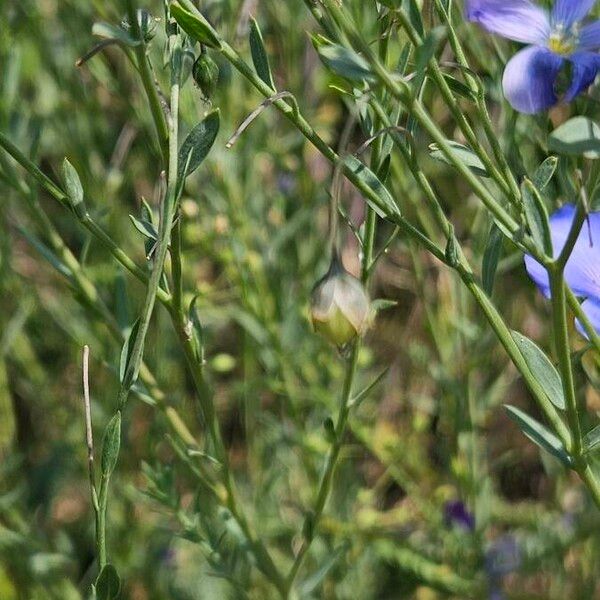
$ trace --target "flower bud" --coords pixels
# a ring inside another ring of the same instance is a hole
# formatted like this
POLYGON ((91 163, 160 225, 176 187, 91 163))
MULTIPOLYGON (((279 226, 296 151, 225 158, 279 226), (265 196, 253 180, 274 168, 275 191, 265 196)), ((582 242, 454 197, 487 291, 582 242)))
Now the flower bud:
POLYGON ((206 51, 203 51, 194 63, 192 69, 192 75, 195 82, 200 89, 205 99, 209 101, 215 90, 218 82, 219 74, 219 68, 215 61, 208 55, 206 51))
POLYGON ((314 329, 329 341, 341 348, 365 331, 369 314, 369 299, 361 282, 345 270, 338 256, 334 254, 330 267, 326 275, 315 285, 311 297, 311 318, 314 329))

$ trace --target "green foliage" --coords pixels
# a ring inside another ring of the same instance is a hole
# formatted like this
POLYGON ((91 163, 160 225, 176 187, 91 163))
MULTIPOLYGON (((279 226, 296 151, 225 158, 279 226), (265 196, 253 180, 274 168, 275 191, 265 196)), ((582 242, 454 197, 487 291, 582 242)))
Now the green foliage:
POLYGON ((252 17, 245 2, 148 2, 147 12, 127 2, 3 3, 0 42, 0 523, 0 599, 142 600, 484 598, 501 588, 507 598, 592 598, 597 592, 598 466, 598 339, 582 337, 541 297, 524 272, 523 251, 561 274, 551 255, 548 215, 567 201, 597 206, 600 177, 595 93, 576 101, 567 117, 559 111, 536 118, 514 114, 499 95, 504 49, 465 23, 461 9, 443 0, 261 2, 252 17), (310 294, 337 244, 347 270, 359 278, 373 300, 366 330, 339 351, 313 333, 309 312, 310 294), (90 347, 89 379, 91 432, 85 430, 80 353, 84 344, 90 347), (199 93, 190 76, 196 58, 210 52, 210 93, 199 93))

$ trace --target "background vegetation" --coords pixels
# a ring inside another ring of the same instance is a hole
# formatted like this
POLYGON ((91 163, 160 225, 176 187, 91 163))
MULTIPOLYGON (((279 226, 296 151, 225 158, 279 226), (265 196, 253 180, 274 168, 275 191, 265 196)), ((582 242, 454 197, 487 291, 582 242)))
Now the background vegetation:
MULTIPOLYGON (((328 503, 296 580, 297 597, 335 599, 493 597, 554 599, 599 597, 600 515, 576 477, 526 439, 501 407, 506 401, 537 415, 531 396, 457 275, 387 221, 378 220, 375 249, 382 252, 370 279, 370 297, 396 302, 379 311, 359 352, 354 394, 377 382, 351 411, 328 503)), ((309 292, 328 267, 327 222, 332 165, 273 108, 266 109, 229 149, 225 142, 263 99, 218 52, 209 51, 221 70, 217 87, 209 102, 190 79, 182 88, 180 106, 181 139, 213 107, 220 108, 220 131, 208 158, 187 181, 181 201, 184 306, 194 298, 202 326, 206 370, 240 502, 252 531, 266 544, 276 564, 286 571, 306 540, 314 498, 331 440, 347 358, 312 332, 308 316, 309 292)), ((97 448, 115 407, 122 339, 139 313, 146 291, 76 219, 3 153, 0 172, 0 599, 86 598, 96 575, 94 520, 88 482, 81 380, 83 345, 89 345, 92 413, 97 448)), ((143 218, 142 197, 157 212, 164 166, 144 90, 123 50, 113 44, 77 68, 74 63, 97 43, 91 27, 101 21, 119 25, 126 11, 119 1, 27 0, 0 3, 0 130, 50 177, 59 182, 65 156, 81 176, 89 213, 145 271, 149 244, 128 215, 143 218)), ((190 375, 167 311, 157 305, 143 354, 157 387, 137 387, 123 413, 121 453, 112 479, 108 510, 108 549, 123 582, 122 597, 136 600, 277 597, 237 521, 198 483, 197 470, 220 470, 206 445, 206 428, 190 375)), ((223 37, 251 64, 248 37, 254 15, 262 32, 277 89, 291 91, 313 128, 336 148, 355 104, 337 90, 346 82, 321 64, 308 32, 324 32, 305 2, 206 0, 202 8, 223 37)), ((456 26, 472 68, 484 78, 492 121, 508 155, 520 148, 523 164, 533 168, 547 157, 546 133, 576 108, 562 107, 540 118, 520 118, 503 104, 498 83, 506 50, 464 22, 455 6, 456 26)), ((414 127, 416 162, 435 188, 470 261, 480 269, 492 222, 459 172, 430 156, 428 135, 414 127)), ((521 251, 505 242, 492 298, 507 322, 551 353, 549 306, 525 275, 521 251)), ((428 232, 437 227, 399 153, 393 150, 386 185, 408 219, 428 232)), ((356 188, 345 181, 341 194, 343 249, 345 268, 358 275, 365 202, 356 188)), ((163 5, 157 1, 143 4, 159 20, 148 51, 161 88, 168 91, 163 5)), ((365 38, 377 46, 386 9, 373 2, 346 2, 365 38)), ((594 376, 594 351, 577 362, 576 383, 591 412, 600 409, 594 376)), ((464 141, 436 88, 428 86, 422 99, 448 138, 464 141)), ((348 148, 354 152, 369 136, 362 121, 351 130, 348 148)), ((397 64, 406 33, 396 28, 389 64, 397 64)), ((428 30, 440 22, 432 2, 421 11, 428 30)), ((455 60, 445 41, 435 51, 440 65, 455 60)), ((578 105, 577 114, 595 111, 594 91, 578 105)), ((563 186, 552 184, 551 205, 565 199, 563 186)), ((559 170, 569 173, 573 163, 561 158, 559 170)), ((449 67, 457 91, 464 79, 449 67)), ((473 110, 468 98, 458 97, 464 112, 473 110)), ((392 115, 397 103, 388 96, 383 100, 392 115)), ((575 351, 586 341, 573 333, 575 351)))

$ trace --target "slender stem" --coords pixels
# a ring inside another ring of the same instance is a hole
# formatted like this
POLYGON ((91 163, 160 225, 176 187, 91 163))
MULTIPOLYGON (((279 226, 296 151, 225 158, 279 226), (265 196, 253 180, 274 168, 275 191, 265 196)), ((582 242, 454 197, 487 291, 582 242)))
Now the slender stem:
POLYGON ((133 0, 125 0, 129 23, 132 28, 134 36, 139 42, 134 49, 137 60, 137 64, 142 83, 148 99, 154 122, 157 132, 160 147, 165 163, 168 163, 169 149, 169 131, 147 55, 147 47, 137 18, 137 14, 133 0))
POLYGON ((557 353, 566 405, 567 418, 572 436, 570 451, 576 462, 582 454, 582 435, 576 398, 570 353, 567 320, 565 285, 562 268, 556 263, 548 269, 550 282, 552 313, 553 319, 553 331, 555 347, 557 353))
POLYGON ((352 346, 350 357, 348 361, 340 403, 337 421, 334 432, 334 439, 327 458, 324 471, 320 482, 315 502, 304 521, 303 528, 303 534, 304 538, 287 577, 286 586, 288 595, 291 590, 295 580, 314 538, 315 533, 323 514, 326 502, 331 492, 334 474, 342 447, 350 410, 349 401, 351 396, 353 383, 357 368, 357 362, 360 345, 360 340, 356 339, 352 346))
POLYGON ((584 201, 577 203, 575 214, 566 240, 564 246, 555 262, 556 269, 563 271, 569 258, 571 255, 587 216, 587 210, 584 201))
POLYGON ((96 513, 96 547, 98 564, 100 573, 107 562, 106 533, 106 518, 108 502, 108 495, 110 479, 110 473, 102 473, 100 480, 100 488, 98 496, 98 509, 96 513))
POLYGON ((169 159, 167 191, 165 198, 159 230, 159 238, 152 269, 134 343, 118 397, 118 405, 120 410, 124 406, 131 386, 135 380, 142 360, 144 343, 149 326, 162 276, 171 238, 171 233, 177 201, 176 195, 177 185, 178 159, 178 135, 179 101, 181 65, 181 49, 177 48, 173 51, 171 81, 171 117, 169 125, 168 143, 169 147, 168 155, 169 159))
POLYGON ((171 264, 173 284, 172 299, 172 304, 174 311, 183 312, 183 304, 182 306, 183 294, 182 267, 182 251, 181 247, 182 241, 181 213, 175 219, 172 232, 171 251, 171 264))

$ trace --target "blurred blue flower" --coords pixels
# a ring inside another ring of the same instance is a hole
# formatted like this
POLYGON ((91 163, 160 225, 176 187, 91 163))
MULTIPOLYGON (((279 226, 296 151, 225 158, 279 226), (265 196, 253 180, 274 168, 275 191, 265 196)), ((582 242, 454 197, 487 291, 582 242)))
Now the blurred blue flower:
MULTIPOLYGON (((564 273, 565 280, 576 296, 584 298, 582 308, 596 330, 600 333, 600 212, 589 213, 588 219, 589 227, 584 226, 581 231, 574 246, 573 251, 566 265, 564 273)), ((550 216, 550 225, 554 256, 558 256, 563 248, 570 230, 575 214, 575 206, 570 204, 564 206, 550 216)), ((531 278, 546 297, 550 298, 550 291, 548 274, 543 266, 530 256, 525 256, 525 262, 526 270, 531 278)), ((581 333, 585 332, 578 321, 577 327, 581 333)))
POLYGON ((455 525, 472 532, 475 528, 475 520, 474 515, 470 512, 462 501, 458 500, 446 502, 444 506, 444 521, 448 527, 455 525))
POLYGON ((530 45, 520 51, 507 63, 502 82, 505 97, 517 111, 530 114, 545 110, 558 103, 557 84, 563 67, 567 67, 566 73, 570 73, 570 81, 561 99, 566 102, 570 101, 592 84, 600 67, 600 57, 596 52, 600 47, 600 19, 583 25, 582 22, 595 4, 595 0, 556 0, 551 13, 528 0, 466 0, 466 11, 468 20, 479 23, 486 30, 512 40, 530 45))
POLYGON ((510 534, 505 534, 496 539, 490 544, 485 553, 485 569, 488 581, 489 591, 489 600, 502 600, 506 597, 503 592, 503 581, 506 576, 516 571, 520 568, 522 561, 521 550, 514 536, 510 534))

